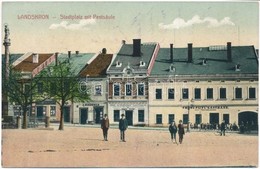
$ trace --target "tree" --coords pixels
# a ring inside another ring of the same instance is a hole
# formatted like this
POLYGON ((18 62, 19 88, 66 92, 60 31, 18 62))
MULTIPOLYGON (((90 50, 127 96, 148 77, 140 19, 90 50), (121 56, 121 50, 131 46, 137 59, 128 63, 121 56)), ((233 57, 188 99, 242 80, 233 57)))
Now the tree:
MULTIPOLYGON (((2 71, 3 83, 2 82, 3 95, 6 95, 10 103, 14 103, 21 106, 22 114, 23 118, 22 129, 26 129, 28 125, 28 114, 29 108, 33 102, 33 101, 38 100, 34 97, 37 90, 37 85, 39 81, 40 79, 41 81, 41 75, 37 78, 33 78, 29 72, 25 74, 25 73, 20 72, 13 69, 12 66, 9 66, 8 71, 8 76, 5 75, 4 71, 2 71)), ((42 100, 45 97, 41 97, 42 100)))
POLYGON ((54 65, 50 65, 40 73, 44 78, 42 78, 43 88, 44 93, 48 95, 50 99, 51 98, 54 99, 56 102, 60 107, 60 113, 61 111, 59 130, 64 130, 64 108, 66 104, 66 102, 71 101, 72 103, 76 101, 77 102, 82 102, 90 100, 90 96, 86 89, 84 92, 83 90, 79 90, 80 85, 80 78, 72 67, 68 60, 64 60, 66 61, 61 62, 58 64, 54 65))

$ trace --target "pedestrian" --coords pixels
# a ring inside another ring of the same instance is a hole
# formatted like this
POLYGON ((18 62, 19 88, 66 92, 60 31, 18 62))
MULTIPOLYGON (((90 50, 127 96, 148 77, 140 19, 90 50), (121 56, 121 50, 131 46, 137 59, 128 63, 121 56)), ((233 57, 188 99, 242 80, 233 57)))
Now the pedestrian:
POLYGON ((179 139, 179 143, 182 144, 183 139, 183 135, 185 135, 184 128, 183 123, 182 125, 182 120, 179 120, 178 129, 179 139))
POLYGON ((173 143, 173 137, 174 139, 176 144, 178 144, 176 140, 177 127, 174 121, 169 125, 169 130, 171 135, 171 139, 173 143))
POLYGON ((101 122, 101 128, 103 131, 103 133, 104 141, 108 141, 107 137, 108 133, 109 125, 109 120, 106 113, 105 115, 104 113, 104 117, 101 122))
POLYGON ((226 128, 225 120, 223 120, 220 126, 221 131, 220 135, 221 137, 223 133, 223 136, 225 136, 225 132, 226 128))
POLYGON ((123 114, 121 114, 121 120, 120 118, 119 123, 120 137, 121 141, 126 142, 125 139, 125 129, 126 131, 128 127, 128 123, 126 119, 125 120, 125 115, 123 114))

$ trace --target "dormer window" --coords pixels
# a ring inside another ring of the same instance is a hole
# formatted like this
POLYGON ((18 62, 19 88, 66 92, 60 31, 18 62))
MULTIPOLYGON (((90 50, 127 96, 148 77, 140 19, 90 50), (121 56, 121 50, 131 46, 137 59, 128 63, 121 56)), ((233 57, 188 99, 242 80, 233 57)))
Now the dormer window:
POLYGON ((241 64, 240 66, 240 64, 236 64, 238 65, 235 65, 235 71, 240 71, 241 64))
POLYGON ((118 61, 116 63, 116 67, 121 67, 122 65, 122 63, 118 61))
POLYGON ((207 63, 207 59, 203 59, 202 64, 202 65, 206 65, 207 63))
POLYGON ((145 62, 141 61, 140 62, 140 67, 144 67, 145 66, 145 62))
POLYGON ((171 64, 169 70, 171 72, 175 72, 176 68, 172 65, 174 64, 171 64))

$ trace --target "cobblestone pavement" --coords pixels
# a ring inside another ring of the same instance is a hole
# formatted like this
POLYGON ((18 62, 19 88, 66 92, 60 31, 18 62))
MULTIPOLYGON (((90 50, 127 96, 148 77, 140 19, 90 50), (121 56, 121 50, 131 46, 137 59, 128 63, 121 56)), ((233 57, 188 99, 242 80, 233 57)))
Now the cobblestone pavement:
POLYGON ((171 142, 169 132, 165 129, 149 130, 133 128, 126 131, 126 142, 120 142, 119 130, 115 128, 109 129, 108 137, 108 141, 103 141, 101 129, 96 127, 65 127, 64 131, 57 130, 57 126, 52 126, 55 130, 19 129, 6 129, 2 130, 2 167, 258 167, 258 135, 243 135, 235 133, 229 133, 225 136, 219 136, 215 131, 205 132, 191 132, 185 134, 183 144, 176 144, 171 142))

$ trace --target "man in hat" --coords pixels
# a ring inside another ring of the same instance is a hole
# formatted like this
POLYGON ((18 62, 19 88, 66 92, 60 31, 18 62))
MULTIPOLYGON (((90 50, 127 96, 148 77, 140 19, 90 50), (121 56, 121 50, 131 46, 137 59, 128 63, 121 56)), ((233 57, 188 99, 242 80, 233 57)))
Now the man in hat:
POLYGON ((121 120, 120 118, 119 123, 120 137, 121 141, 125 142, 125 130, 127 129, 128 125, 128 123, 126 119, 125 120, 125 115, 123 114, 121 114, 121 120))
POLYGON ((109 120, 107 116, 107 114, 105 114, 104 117, 101 122, 101 127, 103 131, 103 133, 104 141, 108 141, 107 137, 108 133, 109 125, 109 120))
POLYGON ((226 128, 225 120, 223 120, 220 126, 221 131, 220 135, 221 137, 223 133, 223 136, 225 136, 225 132, 226 128))
POLYGON ((179 143, 182 144, 183 138, 184 133, 185 135, 184 128, 184 127, 182 123, 182 120, 179 120, 178 129, 179 139, 179 143))

